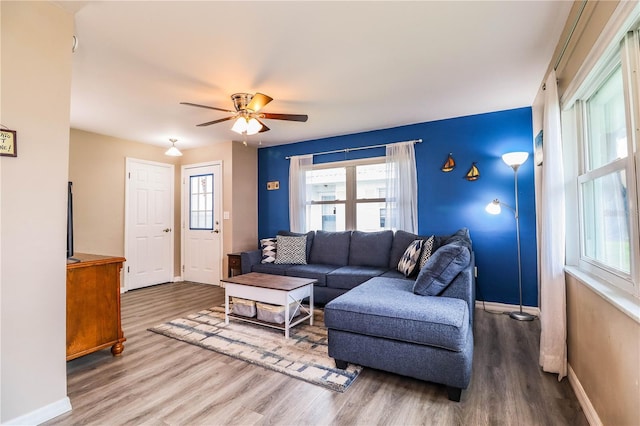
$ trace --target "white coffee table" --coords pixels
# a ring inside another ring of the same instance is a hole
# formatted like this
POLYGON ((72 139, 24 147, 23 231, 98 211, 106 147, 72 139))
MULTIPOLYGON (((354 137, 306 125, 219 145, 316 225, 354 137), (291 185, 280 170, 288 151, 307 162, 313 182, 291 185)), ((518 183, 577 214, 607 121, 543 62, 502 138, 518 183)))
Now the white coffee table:
POLYGON ((289 329, 294 326, 308 319, 313 326, 313 284, 318 280, 303 278, 275 275, 252 272, 247 274, 226 278, 222 280, 225 284, 225 324, 229 324, 229 319, 232 318, 273 328, 284 330, 285 338, 289 338, 289 329), (230 313, 229 304, 231 296, 285 307, 285 321, 284 325, 259 320, 230 313), (292 322, 290 304, 296 303, 302 315, 292 322), (309 300, 309 308, 305 307, 301 302, 308 296, 309 300))

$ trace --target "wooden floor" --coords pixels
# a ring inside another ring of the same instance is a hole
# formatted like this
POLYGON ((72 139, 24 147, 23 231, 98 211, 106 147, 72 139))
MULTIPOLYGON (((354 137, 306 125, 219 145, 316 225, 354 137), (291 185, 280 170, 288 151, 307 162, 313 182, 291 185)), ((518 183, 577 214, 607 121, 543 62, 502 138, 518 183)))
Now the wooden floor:
POLYGON ((190 283, 170 283, 124 293, 122 297, 122 315, 124 332, 127 339, 122 357, 112 357, 108 349, 68 362, 68 393, 74 410, 47 423, 54 424, 134 425, 145 424, 225 425, 229 424, 338 425, 588 425, 586 419, 567 380, 558 383, 556 375, 542 373, 538 365, 539 321, 520 322, 476 309, 475 348, 472 382, 459 403, 448 401, 444 387, 366 368, 345 393, 338 393, 210 351, 147 331, 149 327, 180 316, 223 303, 223 290, 217 287, 190 283))

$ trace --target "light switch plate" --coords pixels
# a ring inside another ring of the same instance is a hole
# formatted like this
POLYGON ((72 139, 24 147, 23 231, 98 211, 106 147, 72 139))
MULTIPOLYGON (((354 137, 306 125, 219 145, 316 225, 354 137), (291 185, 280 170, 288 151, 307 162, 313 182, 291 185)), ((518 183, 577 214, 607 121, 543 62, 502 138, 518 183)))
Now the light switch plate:
POLYGON ((271 182, 267 182, 267 190, 278 190, 279 188, 279 181, 269 181, 271 182))

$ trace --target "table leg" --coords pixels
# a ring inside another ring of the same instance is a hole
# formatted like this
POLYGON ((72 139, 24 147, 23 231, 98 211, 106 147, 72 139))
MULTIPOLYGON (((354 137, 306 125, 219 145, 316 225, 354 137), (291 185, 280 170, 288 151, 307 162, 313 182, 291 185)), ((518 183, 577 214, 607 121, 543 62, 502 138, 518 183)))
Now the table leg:
POLYGON ((285 338, 287 339, 289 338, 289 334, 290 322, 291 322, 290 317, 290 309, 289 300, 290 298, 288 294, 285 300, 285 338))
POLYGON ((228 325, 229 323, 229 296, 227 292, 225 292, 225 324, 228 325))
POLYGON ((313 325, 314 317, 314 295, 313 284, 311 284, 310 287, 309 305, 310 315, 310 325, 313 325))

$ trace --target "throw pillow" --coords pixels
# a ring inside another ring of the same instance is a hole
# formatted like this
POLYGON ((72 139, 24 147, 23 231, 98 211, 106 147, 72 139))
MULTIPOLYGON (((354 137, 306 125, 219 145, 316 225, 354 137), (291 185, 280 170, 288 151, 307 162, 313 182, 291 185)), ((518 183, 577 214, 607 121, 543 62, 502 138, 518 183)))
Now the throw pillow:
POLYGON ((306 236, 288 236, 278 235, 276 238, 277 249, 275 263, 278 264, 307 264, 306 259, 306 243, 307 239, 306 236))
POLYGON ((403 273, 405 277, 409 277, 414 270, 418 262, 420 255, 424 242, 425 241, 421 239, 417 239, 412 242, 406 249, 399 262, 397 268, 398 271, 403 273))
POLYGON ((418 275, 414 284, 413 293, 426 296, 436 296, 441 294, 455 278, 470 262, 470 253, 468 248, 462 245, 456 244, 447 244, 437 249, 429 259, 424 267, 418 275))
POLYGON ((261 239, 260 242, 262 253, 262 258, 261 263, 274 263, 276 259, 276 238, 267 238, 265 239, 261 239))
POLYGON ((419 262, 419 270, 422 270, 425 265, 427 261, 431 256, 433 252, 434 243, 435 237, 432 235, 425 241, 422 252, 419 262))
POLYGON ((311 249, 312 247, 315 234, 315 231, 310 231, 307 233, 298 233, 285 230, 280 230, 276 235, 293 236, 306 236, 307 240, 306 245, 306 254, 307 262, 309 263, 311 249))

